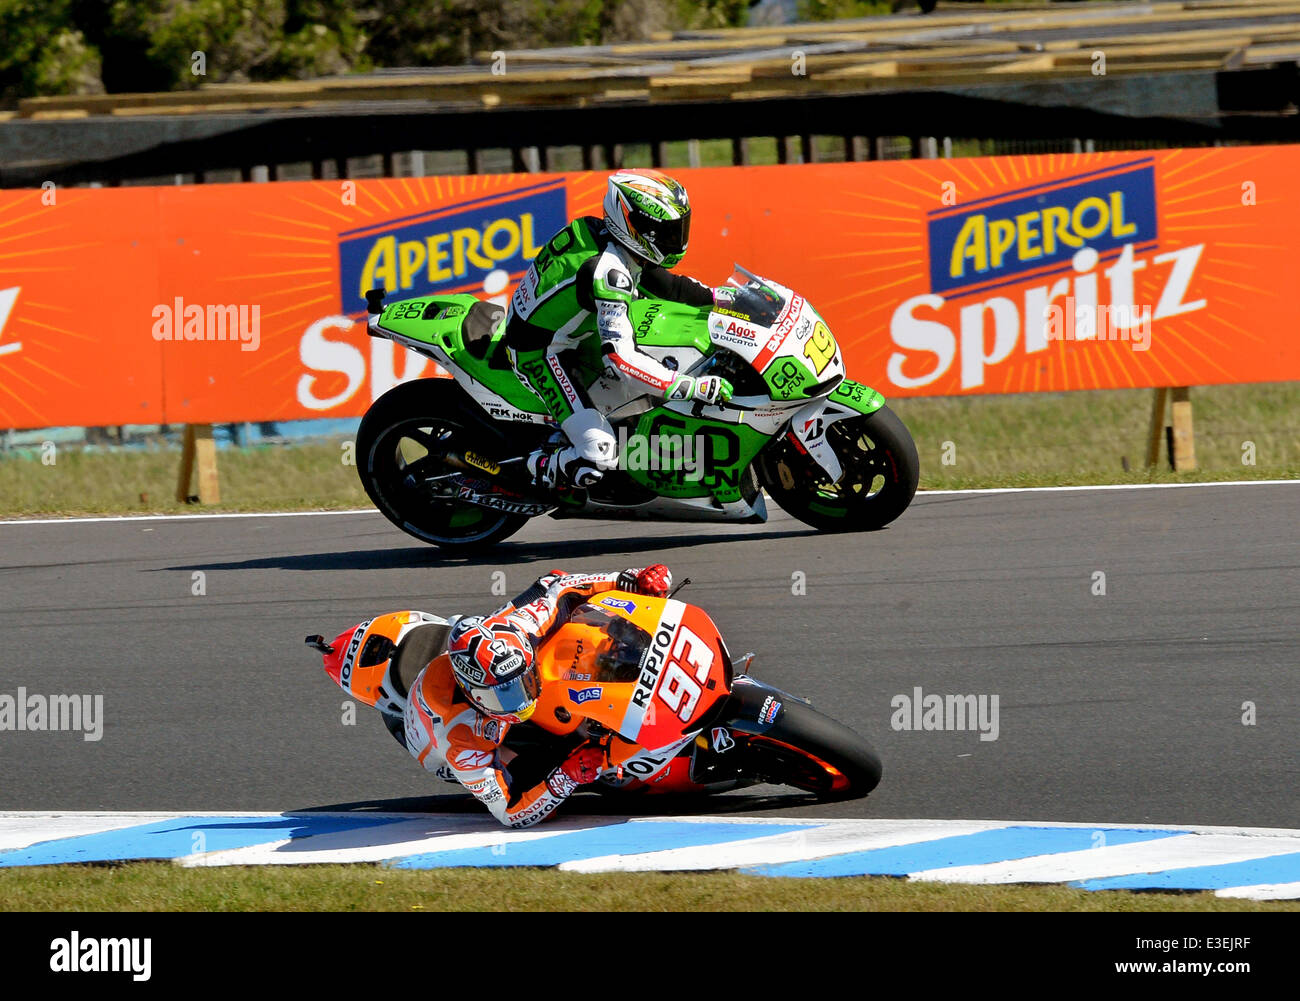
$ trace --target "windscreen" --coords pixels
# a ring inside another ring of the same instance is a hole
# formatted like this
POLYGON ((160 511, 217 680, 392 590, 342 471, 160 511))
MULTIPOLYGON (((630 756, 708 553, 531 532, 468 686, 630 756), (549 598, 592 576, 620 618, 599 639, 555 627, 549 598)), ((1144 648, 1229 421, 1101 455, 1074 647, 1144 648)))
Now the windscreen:
POLYGON ((737 265, 735 271, 724 286, 715 290, 715 312, 744 319, 751 323, 766 327, 772 326, 788 302, 788 290, 756 275, 737 265))
POLYGON ((590 604, 584 604, 574 611, 569 621, 597 628, 604 634, 592 660, 595 670, 594 681, 609 682, 635 681, 640 675, 640 663, 651 638, 646 631, 619 615, 590 604))

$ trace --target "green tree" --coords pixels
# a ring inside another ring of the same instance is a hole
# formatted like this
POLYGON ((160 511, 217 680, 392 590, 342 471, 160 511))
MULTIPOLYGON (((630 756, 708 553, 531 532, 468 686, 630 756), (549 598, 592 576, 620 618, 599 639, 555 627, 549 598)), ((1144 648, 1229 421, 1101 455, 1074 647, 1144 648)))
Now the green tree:
POLYGON ((110 32, 122 38, 145 39, 145 57, 151 68, 147 75, 169 77, 172 87, 196 86, 203 81, 235 82, 309 76, 345 72, 360 63, 366 37, 359 26, 356 4, 341 0, 113 0, 110 32), (201 67, 194 53, 202 53, 201 67))
POLYGON ((173 90, 196 87, 203 83, 305 78, 385 67, 464 64, 483 51, 600 44, 647 38, 656 31, 744 24, 750 0, 348 0, 0 0, 0 35, 6 42, 0 54, 0 96, 10 102, 19 96, 108 90, 112 92, 173 90))
POLYGON ((72 23, 72 1, 66 0, 0 0, 0 99, 9 104, 19 97, 46 94, 91 93, 101 90, 99 52, 72 23))

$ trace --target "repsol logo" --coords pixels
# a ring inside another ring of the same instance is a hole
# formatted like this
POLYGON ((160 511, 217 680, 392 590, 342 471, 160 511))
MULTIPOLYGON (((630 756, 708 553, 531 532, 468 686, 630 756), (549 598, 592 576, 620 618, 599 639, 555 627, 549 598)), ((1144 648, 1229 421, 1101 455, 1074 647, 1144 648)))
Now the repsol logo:
POLYGON ((553 181, 339 234, 339 252, 342 299, 345 306, 357 302, 366 289, 382 286, 406 296, 482 286, 485 276, 498 270, 513 275, 523 272, 542 248, 547 237, 568 222, 564 184, 553 181))
POLYGON ((355 629, 341 665, 340 674, 340 682, 343 687, 349 688, 351 675, 355 658, 364 638, 366 631, 373 620, 366 620, 355 629))
POLYGON ((1117 169, 1112 167, 930 213, 928 227, 931 292, 942 293, 1009 277, 1055 264, 1066 264, 1086 245, 1101 254, 1127 244, 1141 245, 1158 239, 1153 161, 1147 159, 1117 169))
POLYGON ((668 654, 673 636, 677 629, 677 624, 661 622, 646 656, 638 681, 638 686, 633 695, 633 703, 642 708, 646 707, 655 690, 663 666, 668 654))
POLYGON ((635 759, 625 762, 624 766, 625 770, 634 774, 640 778, 644 778, 652 774, 670 760, 668 757, 656 757, 646 754, 635 759))

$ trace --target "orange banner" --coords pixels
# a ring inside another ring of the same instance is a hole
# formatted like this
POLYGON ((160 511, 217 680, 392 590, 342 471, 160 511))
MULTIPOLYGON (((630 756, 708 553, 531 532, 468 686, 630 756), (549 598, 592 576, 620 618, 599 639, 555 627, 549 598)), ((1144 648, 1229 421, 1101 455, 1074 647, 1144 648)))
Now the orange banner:
MULTIPOLYGON (((850 375, 893 397, 1300 380, 1300 340, 1292 332, 1300 270, 1293 237, 1300 229, 1300 203, 1287 193, 1300 173, 1300 146, 676 170, 690 192, 694 208, 691 249, 681 270, 715 285, 738 263, 798 290, 823 314, 840 341, 850 375)), ((573 216, 599 213, 606 174, 577 173, 113 189, 72 189, 0 192, 0 427, 199 422, 357 416, 394 383, 433 372, 432 363, 363 331, 361 292, 378 284, 409 295, 461 290, 504 302, 539 247, 573 216)))

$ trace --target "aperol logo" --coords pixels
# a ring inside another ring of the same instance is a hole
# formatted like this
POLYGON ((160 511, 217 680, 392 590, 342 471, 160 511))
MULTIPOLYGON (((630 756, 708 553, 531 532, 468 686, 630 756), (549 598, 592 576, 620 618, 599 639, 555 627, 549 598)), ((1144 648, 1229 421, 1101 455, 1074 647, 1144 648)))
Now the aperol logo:
POLYGON ((490 196, 340 234, 339 255, 342 299, 345 304, 358 303, 366 290, 382 286, 405 297, 457 292, 499 291, 522 274, 550 236, 568 223, 564 180, 555 180, 490 196))
POLYGON ((1095 171, 929 213, 928 232, 931 291, 941 293, 1010 280, 1033 271, 1064 265, 1085 245, 1102 254, 1127 244, 1142 245, 1157 240, 1156 196, 1153 161, 1143 161, 1139 165, 1095 171))

